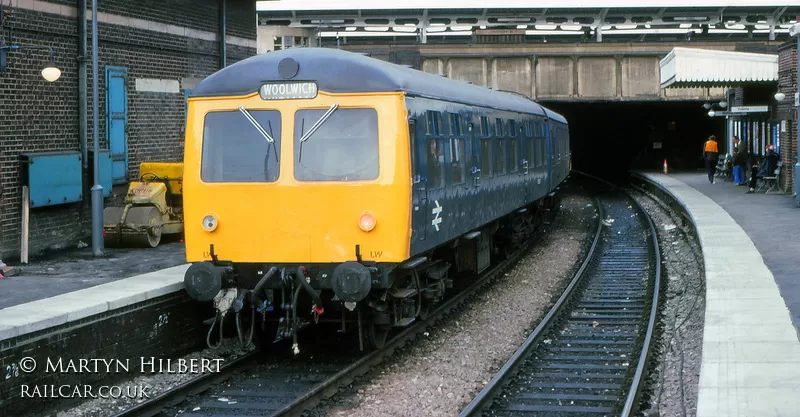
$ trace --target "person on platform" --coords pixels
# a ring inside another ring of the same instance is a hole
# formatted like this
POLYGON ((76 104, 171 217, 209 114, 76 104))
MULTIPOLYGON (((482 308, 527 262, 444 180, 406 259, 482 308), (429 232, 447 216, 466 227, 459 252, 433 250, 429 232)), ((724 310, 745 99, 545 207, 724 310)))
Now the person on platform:
POLYGON ((719 153, 718 146, 715 135, 711 135, 704 145, 703 157, 705 161, 709 181, 712 185, 714 182, 714 175, 716 170, 716 166, 718 161, 719 153))
POLYGON ((748 152, 746 143, 740 140, 735 134, 733 137, 734 145, 734 154, 733 158, 734 172, 734 185, 746 185, 747 181, 745 173, 745 166, 747 162, 747 154, 748 152))

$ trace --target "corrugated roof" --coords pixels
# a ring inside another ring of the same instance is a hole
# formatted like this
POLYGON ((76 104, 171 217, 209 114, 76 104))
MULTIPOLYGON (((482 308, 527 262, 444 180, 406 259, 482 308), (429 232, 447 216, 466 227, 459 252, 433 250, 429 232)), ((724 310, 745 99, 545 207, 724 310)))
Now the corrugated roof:
POLYGON ((661 88, 683 86, 725 86, 742 83, 755 82, 776 82, 778 78, 778 56, 774 55, 687 48, 678 47, 673 49, 665 58, 660 61, 661 73, 661 88))

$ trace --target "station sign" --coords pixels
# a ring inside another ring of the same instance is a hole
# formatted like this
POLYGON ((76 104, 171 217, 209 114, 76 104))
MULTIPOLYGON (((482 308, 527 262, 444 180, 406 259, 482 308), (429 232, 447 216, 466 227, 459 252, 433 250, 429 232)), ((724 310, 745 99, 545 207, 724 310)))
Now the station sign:
POLYGON ((316 97, 318 92, 317 84, 314 82, 280 82, 276 83, 266 83, 261 86, 259 90, 260 97, 264 100, 301 99, 312 99, 316 97))
POLYGON ((475 31, 475 35, 524 35, 526 31, 517 29, 480 29, 475 31))
POLYGON ((746 113, 765 112, 769 112, 769 106, 735 106, 731 108, 731 113, 746 113))

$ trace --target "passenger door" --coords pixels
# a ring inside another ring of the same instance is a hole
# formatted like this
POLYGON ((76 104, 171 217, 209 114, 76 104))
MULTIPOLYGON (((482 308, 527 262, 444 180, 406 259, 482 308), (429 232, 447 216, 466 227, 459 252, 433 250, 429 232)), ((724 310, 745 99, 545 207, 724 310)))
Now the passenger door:
POLYGON ((416 120, 412 118, 408 124, 410 144, 410 152, 412 176, 412 241, 422 241, 426 239, 427 207, 427 194, 426 179, 421 176, 419 166, 420 145, 417 140, 417 125, 416 120))
POLYGON ((127 68, 107 66, 106 71, 106 136, 112 159, 112 184, 125 184, 128 180, 128 148, 127 144, 128 132, 127 80, 127 68))
POLYGON ((467 124, 468 134, 468 141, 471 152, 470 163, 468 173, 468 186, 473 189, 472 193, 475 194, 479 193, 480 177, 480 171, 481 161, 479 137, 478 131, 479 127, 474 123, 472 119, 469 119, 467 124))
POLYGON ((555 142, 554 134, 553 130, 548 121, 545 126, 546 139, 545 141, 546 145, 547 176, 546 180, 548 192, 552 191, 553 187, 553 178, 554 166, 556 162, 554 153, 555 149, 555 142))
POLYGON ((516 150, 515 155, 517 155, 519 170, 521 177, 522 187, 524 191, 523 196, 523 204, 527 204, 531 194, 529 191, 530 185, 530 167, 531 169, 530 159, 527 151, 529 146, 527 146, 529 138, 527 126, 527 122, 523 120, 518 125, 517 131, 516 150))

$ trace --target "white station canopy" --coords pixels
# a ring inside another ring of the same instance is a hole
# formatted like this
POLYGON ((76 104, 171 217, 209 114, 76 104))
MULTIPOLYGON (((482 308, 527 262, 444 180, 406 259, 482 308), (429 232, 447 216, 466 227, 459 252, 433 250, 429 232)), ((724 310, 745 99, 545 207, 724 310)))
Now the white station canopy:
POLYGON ((661 88, 684 86, 704 86, 709 87, 758 82, 778 82, 778 56, 774 55, 677 47, 673 49, 667 56, 660 61, 660 76, 661 88))

